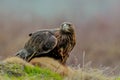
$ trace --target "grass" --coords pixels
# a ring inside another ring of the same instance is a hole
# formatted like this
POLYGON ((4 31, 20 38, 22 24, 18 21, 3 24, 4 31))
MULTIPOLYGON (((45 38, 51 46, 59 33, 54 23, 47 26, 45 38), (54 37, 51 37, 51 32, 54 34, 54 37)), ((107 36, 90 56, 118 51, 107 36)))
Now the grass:
POLYGON ((48 79, 52 80, 50 79, 55 80, 61 80, 63 78, 61 76, 56 73, 51 71, 52 70, 46 69, 45 69, 38 67, 37 66, 33 68, 34 67, 30 67, 26 66, 24 70, 24 73, 25 71, 28 75, 29 76, 36 76, 37 78, 37 76, 44 80, 50 80, 48 79))
POLYGON ((51 71, 51 70, 43 68, 38 67, 36 66, 37 67, 25 66, 17 64, 10 64, 6 63, 8 64, 0 64, 0 71, 1 77, 0 75, 0 80, 62 80, 62 76, 60 76, 60 75, 56 73, 51 71))
MULTIPOLYGON (((114 77, 110 76, 108 76, 102 73, 102 71, 98 69, 92 69, 94 68, 89 69, 91 68, 84 70, 83 70, 81 68, 77 69, 71 70, 74 71, 70 76, 66 77, 66 80, 116 80, 114 77)), ((119 79, 118 78, 118 80, 119 80, 119 79)))
MULTIPOLYGON (((1 62, 0 65, 0 80, 120 80, 120 77, 116 78, 109 76, 107 76, 107 75, 103 73, 103 70, 95 69, 88 67, 83 66, 82 68, 78 67, 77 68, 73 67, 74 68, 68 67, 67 66, 68 72, 66 76, 64 76, 64 77, 57 73, 49 69, 44 67, 45 68, 41 67, 43 68, 36 66, 32 66, 34 65, 29 64, 22 60, 18 58, 12 58, 14 59, 10 58, 12 59, 7 58, 9 59, 4 60, 4 62, 1 62)), ((84 54, 83 58, 85 56, 84 54)), ((49 64, 51 63, 46 63, 49 64)), ((53 63, 56 64, 58 63, 53 63)))
POLYGON ((119 77, 114 80, 120 80, 120 77, 119 77))

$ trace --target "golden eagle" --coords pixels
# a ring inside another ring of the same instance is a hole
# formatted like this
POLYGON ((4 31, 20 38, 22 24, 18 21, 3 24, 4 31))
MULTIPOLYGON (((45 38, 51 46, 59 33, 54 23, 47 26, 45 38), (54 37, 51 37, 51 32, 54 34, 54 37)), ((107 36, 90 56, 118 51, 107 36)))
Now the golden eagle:
POLYGON ((67 59, 69 56, 69 54, 74 47, 76 43, 75 33, 74 29, 74 25, 73 24, 68 22, 65 22, 61 24, 59 28, 53 29, 46 29, 34 32, 29 34, 30 38, 26 43, 24 47, 25 48, 21 50, 17 53, 17 57, 18 56, 24 59, 29 62, 32 59, 36 57, 51 57, 59 61, 63 64, 65 64, 67 59))

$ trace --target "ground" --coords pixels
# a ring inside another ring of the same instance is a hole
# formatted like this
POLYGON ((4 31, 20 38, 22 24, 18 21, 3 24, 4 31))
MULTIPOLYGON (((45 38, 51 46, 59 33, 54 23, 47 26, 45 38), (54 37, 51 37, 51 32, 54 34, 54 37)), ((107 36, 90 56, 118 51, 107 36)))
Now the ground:
POLYGON ((63 75, 60 74, 54 71, 53 71, 47 67, 48 68, 44 67, 45 68, 38 66, 34 66, 31 64, 25 64, 27 63, 21 60, 21 64, 19 60, 19 63, 11 61, 8 58, 7 60, 1 61, 0 66, 0 80, 17 80, 15 79, 20 80, 120 80, 120 78, 119 77, 109 76, 105 75, 107 74, 103 74, 103 71, 98 69, 88 68, 80 68, 68 67, 67 65, 68 70, 68 74, 63 76, 63 75))

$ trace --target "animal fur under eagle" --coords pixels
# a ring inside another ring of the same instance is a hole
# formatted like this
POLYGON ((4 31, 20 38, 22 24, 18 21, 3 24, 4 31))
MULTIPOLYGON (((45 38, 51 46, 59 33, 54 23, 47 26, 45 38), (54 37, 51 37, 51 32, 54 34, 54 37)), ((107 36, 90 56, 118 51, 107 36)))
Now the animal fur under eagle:
POLYGON ((29 62, 32 59, 36 57, 51 57, 59 61, 61 62, 59 63, 65 64, 67 59, 69 56, 69 54, 74 47, 76 43, 75 33, 74 29, 74 25, 73 24, 68 22, 65 22, 61 24, 59 28, 53 29, 45 29, 31 33, 29 34, 30 38, 26 43, 24 47, 24 49, 23 49, 18 52, 17 52, 16 56, 18 56, 29 62))

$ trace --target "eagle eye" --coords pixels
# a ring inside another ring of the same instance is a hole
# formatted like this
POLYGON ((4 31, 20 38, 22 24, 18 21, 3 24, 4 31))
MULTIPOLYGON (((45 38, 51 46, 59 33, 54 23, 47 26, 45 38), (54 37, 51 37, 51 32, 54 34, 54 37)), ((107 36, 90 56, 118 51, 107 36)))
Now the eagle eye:
POLYGON ((30 33, 29 36, 32 36, 32 33, 30 33))
POLYGON ((71 26, 71 24, 66 24, 69 26, 71 26))

